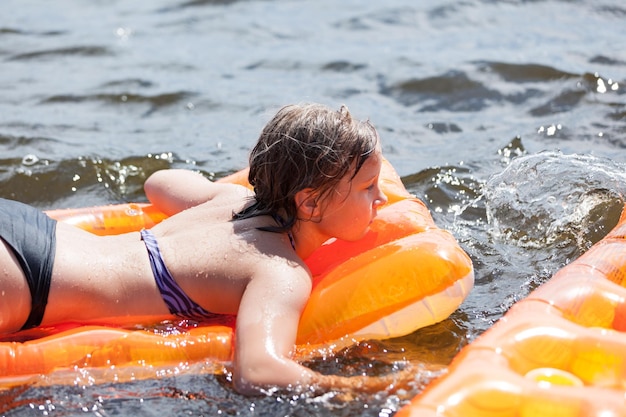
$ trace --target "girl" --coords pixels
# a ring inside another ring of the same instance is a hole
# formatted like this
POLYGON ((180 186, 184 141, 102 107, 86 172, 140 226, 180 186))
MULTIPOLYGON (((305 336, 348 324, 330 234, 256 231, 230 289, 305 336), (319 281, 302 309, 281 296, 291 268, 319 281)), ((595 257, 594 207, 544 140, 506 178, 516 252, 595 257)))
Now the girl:
POLYGON ((3 199, 0 209, 0 330, 7 333, 30 327, 70 321, 118 321, 139 316, 164 316, 171 314, 200 319, 217 314, 237 315, 233 369, 234 386, 242 393, 252 393, 268 387, 335 388, 355 386, 380 389, 390 382, 384 379, 351 378, 318 374, 291 359, 300 315, 311 291, 311 275, 304 261, 315 249, 332 237, 353 241, 364 236, 379 207, 387 201, 378 184, 382 158, 378 134, 370 123, 354 120, 344 106, 337 112, 316 104, 286 106, 266 125, 251 153, 249 181, 255 192, 239 185, 211 182, 199 174, 184 170, 165 170, 154 173, 145 182, 145 192, 150 202, 170 217, 151 229, 121 235, 100 237, 62 223, 57 223, 33 208, 3 199))

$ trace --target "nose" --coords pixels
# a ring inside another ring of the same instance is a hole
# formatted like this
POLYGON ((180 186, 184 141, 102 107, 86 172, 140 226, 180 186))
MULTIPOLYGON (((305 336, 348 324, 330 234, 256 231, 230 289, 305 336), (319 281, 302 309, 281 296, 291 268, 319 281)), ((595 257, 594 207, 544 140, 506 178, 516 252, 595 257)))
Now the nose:
POLYGON ((377 208, 378 208, 384 205, 388 202, 388 199, 386 195, 384 194, 380 188, 378 188, 378 195, 376 199, 374 201, 374 207, 377 208))

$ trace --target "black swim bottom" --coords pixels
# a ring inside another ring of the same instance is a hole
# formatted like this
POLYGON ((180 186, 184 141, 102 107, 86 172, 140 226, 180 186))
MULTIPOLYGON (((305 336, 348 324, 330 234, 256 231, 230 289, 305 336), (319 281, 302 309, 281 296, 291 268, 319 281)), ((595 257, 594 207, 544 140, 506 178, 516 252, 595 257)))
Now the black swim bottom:
POLYGON ((56 247, 56 220, 52 219, 39 210, 26 204, 0 198, 0 238, 11 248, 23 271, 30 289, 32 306, 30 314, 22 329, 36 327, 41 323, 48 300, 56 247))

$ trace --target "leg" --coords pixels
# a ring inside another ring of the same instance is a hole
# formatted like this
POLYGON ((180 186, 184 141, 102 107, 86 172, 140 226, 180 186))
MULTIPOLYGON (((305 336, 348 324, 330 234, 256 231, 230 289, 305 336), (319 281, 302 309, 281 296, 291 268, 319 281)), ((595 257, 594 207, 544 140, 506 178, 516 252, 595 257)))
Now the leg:
POLYGON ((31 301, 30 290, 23 272, 13 252, 4 241, 0 238, 0 333, 10 333, 20 330, 26 321, 31 309, 31 301))

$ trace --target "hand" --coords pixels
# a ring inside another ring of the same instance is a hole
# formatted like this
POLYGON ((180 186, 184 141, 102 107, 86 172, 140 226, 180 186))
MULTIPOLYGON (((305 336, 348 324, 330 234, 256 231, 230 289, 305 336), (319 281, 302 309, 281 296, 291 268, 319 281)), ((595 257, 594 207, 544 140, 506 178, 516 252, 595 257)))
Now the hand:
POLYGON ((318 374, 318 378, 314 378, 314 385, 319 389, 325 391, 329 390, 342 391, 342 395, 357 395, 361 393, 370 394, 374 394, 379 392, 394 393, 401 390, 411 390, 415 382, 418 371, 413 365, 407 363, 400 369, 385 375, 377 376, 370 376, 364 375, 352 376, 324 375, 318 374))

